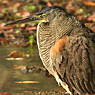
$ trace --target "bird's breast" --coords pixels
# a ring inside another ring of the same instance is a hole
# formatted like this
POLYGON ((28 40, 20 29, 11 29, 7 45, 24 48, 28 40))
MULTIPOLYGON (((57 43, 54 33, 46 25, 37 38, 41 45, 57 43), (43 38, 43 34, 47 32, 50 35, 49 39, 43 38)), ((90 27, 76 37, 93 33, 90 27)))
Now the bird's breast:
POLYGON ((64 48, 69 37, 70 36, 63 36, 61 39, 57 40, 53 46, 51 47, 50 52, 50 56, 52 60, 56 55, 60 55, 62 52, 63 48, 64 48))

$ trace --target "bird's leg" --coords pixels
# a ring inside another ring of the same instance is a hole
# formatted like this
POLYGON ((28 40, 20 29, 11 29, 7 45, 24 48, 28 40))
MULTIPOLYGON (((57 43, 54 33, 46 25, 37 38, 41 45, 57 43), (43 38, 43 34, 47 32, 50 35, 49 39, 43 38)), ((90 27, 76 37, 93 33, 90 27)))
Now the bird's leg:
POLYGON ((58 75, 56 74, 55 78, 59 86, 61 86, 61 83, 58 75))
POLYGON ((61 86, 67 91, 66 94, 68 94, 72 95, 72 93, 69 88, 67 84, 66 83, 61 81, 61 86))
POLYGON ((66 95, 67 94, 73 95, 72 94, 67 84, 61 80, 56 72, 55 71, 55 75, 54 76, 59 86, 61 85, 66 91, 66 95))

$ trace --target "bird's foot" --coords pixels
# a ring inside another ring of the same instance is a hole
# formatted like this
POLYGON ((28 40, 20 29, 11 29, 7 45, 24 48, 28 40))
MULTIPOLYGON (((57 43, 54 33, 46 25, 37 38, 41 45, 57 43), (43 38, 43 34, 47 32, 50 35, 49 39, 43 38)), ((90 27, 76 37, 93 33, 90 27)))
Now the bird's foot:
POLYGON ((58 75, 56 75, 55 78, 58 84, 58 86, 61 86, 61 81, 58 75))
POLYGON ((69 92, 65 92, 65 95, 71 95, 73 94, 69 92))
POLYGON ((61 81, 61 86, 67 91, 66 94, 68 95, 72 95, 72 93, 69 88, 67 84, 66 83, 61 81))
POLYGON ((55 74, 55 78, 59 86, 62 86, 67 92, 66 93, 70 94, 68 95, 72 95, 72 94, 67 84, 61 80, 57 74, 55 74))

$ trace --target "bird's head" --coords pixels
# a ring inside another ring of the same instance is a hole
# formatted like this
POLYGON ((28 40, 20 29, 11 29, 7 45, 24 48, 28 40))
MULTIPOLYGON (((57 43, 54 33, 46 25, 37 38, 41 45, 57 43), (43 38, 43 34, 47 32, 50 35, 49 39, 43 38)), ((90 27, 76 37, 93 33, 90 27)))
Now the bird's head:
POLYGON ((61 14, 65 15, 63 16, 67 15, 67 13, 65 9, 59 6, 51 6, 53 7, 48 7, 43 9, 40 11, 34 16, 39 17, 40 17, 40 19, 48 21, 48 22, 53 20, 54 18, 59 16, 61 14))
POLYGON ((33 16, 31 16, 27 18, 15 21, 8 23, 5 25, 10 25, 18 23, 23 23, 33 21, 39 20, 43 21, 43 20, 47 22, 50 22, 51 21, 56 17, 60 16, 60 14, 64 15, 65 17, 67 13, 64 8, 57 6, 51 6, 53 7, 48 7, 43 9, 37 13, 33 16))

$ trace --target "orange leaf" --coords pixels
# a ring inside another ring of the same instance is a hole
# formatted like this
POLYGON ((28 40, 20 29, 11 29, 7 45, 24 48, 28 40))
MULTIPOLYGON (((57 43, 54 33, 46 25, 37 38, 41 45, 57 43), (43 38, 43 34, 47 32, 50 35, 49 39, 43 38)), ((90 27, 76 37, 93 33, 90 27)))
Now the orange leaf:
POLYGON ((47 4, 48 8, 49 7, 53 6, 49 1, 47 4))
POLYGON ((0 95, 13 95, 7 92, 2 92, 4 93, 0 93, 0 95))
POLYGON ((88 1, 83 1, 84 4, 88 6, 95 6, 95 3, 88 1))
POLYGON ((24 30, 28 31, 31 30, 36 30, 36 26, 31 26, 33 27, 28 27, 24 30))
POLYGON ((27 67, 24 65, 20 65, 16 64, 12 66, 14 67, 12 68, 17 69, 23 69, 27 67))
POLYGON ((7 40, 2 37, 0 37, 0 42, 7 43, 7 40))
POLYGON ((5 26, 5 23, 1 23, 0 28, 0 29, 9 30, 14 28, 11 26, 10 27, 8 26, 9 27, 5 26))
POLYGON ((10 57, 15 58, 21 58, 25 56, 25 53, 24 52, 16 51, 12 51, 9 55, 10 57))
POLYGON ((95 32, 95 28, 92 28, 92 31, 95 32))
POLYGON ((86 19, 89 21, 93 21, 94 23, 95 19, 95 13, 93 14, 86 19))
POLYGON ((15 3, 13 6, 13 8, 17 8, 20 7, 21 4, 19 3, 15 3))
POLYGON ((20 25, 20 28, 25 28, 25 24, 24 23, 20 25))

